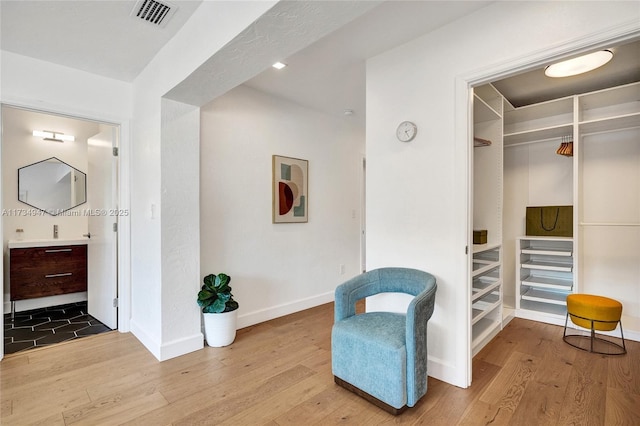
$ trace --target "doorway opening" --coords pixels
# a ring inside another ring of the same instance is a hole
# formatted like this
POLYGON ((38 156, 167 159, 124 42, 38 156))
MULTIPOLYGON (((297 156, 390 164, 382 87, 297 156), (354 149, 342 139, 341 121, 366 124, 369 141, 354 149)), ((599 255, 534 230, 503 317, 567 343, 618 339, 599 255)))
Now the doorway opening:
POLYGON ((8 354, 82 337, 118 328, 118 244, 117 229, 119 217, 129 213, 118 208, 119 172, 118 152, 120 129, 118 125, 6 105, 2 105, 2 205, 3 251, 5 260, 3 293, 4 331, 4 353, 8 354))

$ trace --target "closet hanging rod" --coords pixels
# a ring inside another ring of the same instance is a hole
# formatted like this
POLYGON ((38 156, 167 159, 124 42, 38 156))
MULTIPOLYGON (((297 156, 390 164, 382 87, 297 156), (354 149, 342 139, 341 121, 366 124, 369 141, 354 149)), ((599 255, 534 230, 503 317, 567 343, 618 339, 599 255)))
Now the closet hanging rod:
POLYGON ((490 146, 492 143, 490 140, 484 139, 478 137, 474 137, 474 147, 490 146))
MULTIPOLYGON (((505 143, 504 148, 507 148, 521 146, 540 143, 555 141, 556 141, 562 138, 559 135, 558 137, 554 137, 529 141, 512 143, 510 144, 505 143)), ((506 139, 505 137, 505 142, 506 142, 507 137, 506 139)))
POLYGON ((580 226, 611 226, 632 227, 640 227, 640 223, 633 223, 611 222, 580 222, 580 226))

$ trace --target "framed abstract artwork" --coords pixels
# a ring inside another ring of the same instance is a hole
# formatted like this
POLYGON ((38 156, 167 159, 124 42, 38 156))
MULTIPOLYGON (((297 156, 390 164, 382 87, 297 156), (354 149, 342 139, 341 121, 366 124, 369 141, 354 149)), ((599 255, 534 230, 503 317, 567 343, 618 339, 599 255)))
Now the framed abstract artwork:
POLYGON ((304 160, 276 155, 272 156, 272 219, 273 223, 296 223, 308 221, 308 161, 304 160))

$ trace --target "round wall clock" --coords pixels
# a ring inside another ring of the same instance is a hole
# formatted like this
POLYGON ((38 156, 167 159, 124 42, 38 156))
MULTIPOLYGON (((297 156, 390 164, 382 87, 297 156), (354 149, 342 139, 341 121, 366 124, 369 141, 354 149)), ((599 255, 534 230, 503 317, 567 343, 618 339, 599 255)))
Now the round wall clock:
POLYGON ((399 124, 396 131, 396 135, 399 141, 408 142, 414 139, 417 133, 417 126, 412 122, 408 121, 404 121, 399 124))

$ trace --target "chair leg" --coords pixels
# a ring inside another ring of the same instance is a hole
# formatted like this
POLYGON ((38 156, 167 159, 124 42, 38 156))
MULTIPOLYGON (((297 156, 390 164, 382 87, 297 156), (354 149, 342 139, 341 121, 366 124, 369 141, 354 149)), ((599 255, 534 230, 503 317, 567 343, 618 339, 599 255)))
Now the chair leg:
POLYGON ((619 324, 621 333, 622 345, 623 350, 623 354, 625 354, 627 353, 624 336, 623 331, 622 323, 620 319, 619 324))

